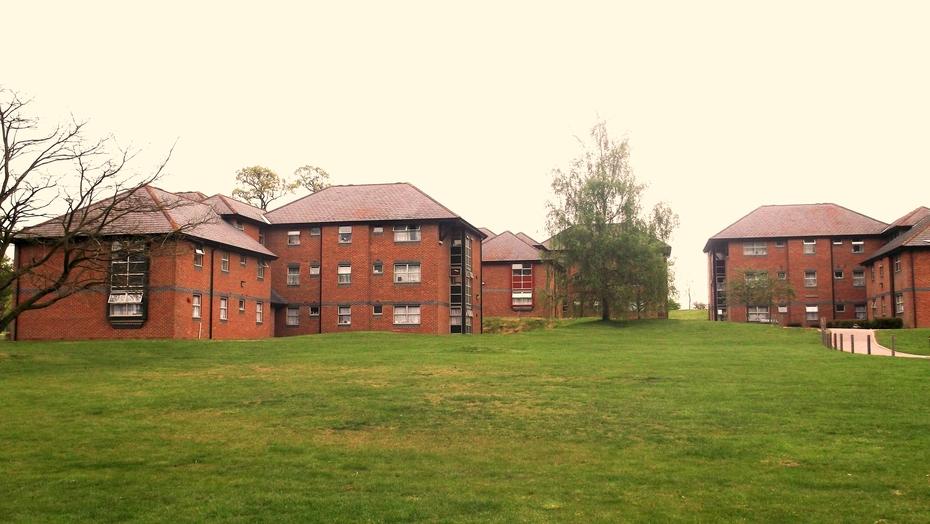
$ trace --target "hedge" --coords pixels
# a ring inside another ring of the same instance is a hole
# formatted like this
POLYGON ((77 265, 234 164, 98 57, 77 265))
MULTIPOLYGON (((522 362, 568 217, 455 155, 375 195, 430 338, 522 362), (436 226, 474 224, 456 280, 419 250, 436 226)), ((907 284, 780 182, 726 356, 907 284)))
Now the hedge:
POLYGON ((903 328, 903 318, 877 318, 871 321, 867 320, 835 320, 827 322, 827 328, 851 328, 874 329, 899 329, 903 328))

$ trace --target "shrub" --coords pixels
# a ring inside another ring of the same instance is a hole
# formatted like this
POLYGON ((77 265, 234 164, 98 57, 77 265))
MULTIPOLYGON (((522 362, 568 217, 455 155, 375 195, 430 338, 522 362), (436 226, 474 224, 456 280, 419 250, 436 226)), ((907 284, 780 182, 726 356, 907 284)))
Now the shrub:
POLYGON ((899 329, 903 328, 903 319, 899 318, 878 318, 871 321, 865 320, 835 320, 827 322, 827 328, 850 328, 873 329, 899 329))

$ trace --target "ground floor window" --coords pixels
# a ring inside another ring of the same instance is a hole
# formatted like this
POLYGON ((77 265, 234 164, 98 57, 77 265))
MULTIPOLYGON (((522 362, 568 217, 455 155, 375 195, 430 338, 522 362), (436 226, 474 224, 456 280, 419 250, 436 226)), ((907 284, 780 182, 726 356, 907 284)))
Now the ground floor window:
POLYGON ((351 306, 346 305, 338 307, 338 319, 337 321, 338 325, 351 325, 351 306))
POLYGON ((220 320, 228 320, 228 297, 221 297, 220 300, 219 314, 220 320))
POLYGON ((416 325, 420 324, 421 315, 420 306, 418 305, 403 305, 401 306, 394 306, 393 311, 395 325, 416 325))
POLYGON ((865 304, 856 304, 855 307, 855 318, 858 320, 867 320, 867 309, 865 304))
POLYGON ((836 303, 838 304, 835 304, 835 311, 838 313, 843 313, 847 310, 845 304, 840 303, 836 303))
POLYGON ((320 306, 311 306, 313 305, 309 306, 309 316, 314 317, 319 317, 320 313, 320 306))
POLYGON ((238 302, 238 309, 240 313, 244 313, 245 311, 245 300, 243 299, 239 299, 238 302))
POLYGON ((257 302, 256 305, 256 323, 259 324, 263 323, 263 302, 257 302))
POLYGON ((286 309, 286 326, 299 326, 299 306, 288 306, 286 309))
POLYGON ((769 307, 767 306, 748 306, 748 322, 769 322, 770 318, 769 307))
POLYGON ((903 294, 895 294, 895 310, 896 314, 904 314, 904 301, 903 294))
POLYGON ((202 298, 200 294, 192 294, 192 318, 197 319, 201 318, 201 302, 202 298))
POLYGON ((375 304, 374 306, 373 304, 373 315, 377 316, 381 316, 383 313, 383 305, 379 304, 375 304))
POLYGON ((778 313, 780 313, 784 314, 788 313, 788 306, 786 305, 779 305, 778 308, 778 313))
POLYGON ((806 306, 806 321, 818 321, 818 316, 819 310, 818 306, 814 305, 815 306, 806 306))

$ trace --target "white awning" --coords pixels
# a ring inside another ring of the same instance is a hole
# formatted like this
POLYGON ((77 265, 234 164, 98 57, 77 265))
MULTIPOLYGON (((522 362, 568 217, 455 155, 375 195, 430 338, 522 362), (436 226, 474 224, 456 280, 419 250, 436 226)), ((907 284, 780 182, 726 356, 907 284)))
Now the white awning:
POLYGON ((195 249, 195 254, 200 255, 204 255, 204 251, 203 249, 198 247, 198 248, 195 249))
POLYGON ((818 311, 818 306, 806 306, 806 312, 811 313, 817 313, 818 311))
POLYGON ((111 294, 108 299, 108 304, 136 304, 142 302, 143 294, 139 293, 120 293, 116 294, 111 294))
POLYGON ((300 233, 300 231, 288 231, 288 235, 299 235, 300 233))
POLYGON ((531 299, 532 297, 532 292, 530 291, 526 291, 524 292, 513 292, 512 294, 512 298, 516 299, 520 298, 527 299, 531 299))

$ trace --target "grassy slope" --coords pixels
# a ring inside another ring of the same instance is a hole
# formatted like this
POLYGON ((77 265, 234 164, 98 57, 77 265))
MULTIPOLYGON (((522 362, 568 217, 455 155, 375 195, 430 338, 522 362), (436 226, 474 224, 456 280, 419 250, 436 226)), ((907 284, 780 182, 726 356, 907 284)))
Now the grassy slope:
POLYGON ((884 346, 890 348, 892 344, 891 336, 894 336, 896 349, 900 351, 915 354, 926 355, 930 355, 930 329, 900 329, 896 330, 876 330, 876 339, 884 346))
POLYGON ((765 326, 669 320, 625 324, 580 323, 563 328, 508 336, 439 337, 380 334, 346 334, 234 343, 151 342, 113 343, 3 344, 0 353, 0 520, 273 521, 545 520, 606 521, 619 520, 924 521, 930 512, 930 388, 926 388, 927 362, 843 354, 819 347, 816 333, 765 326))

